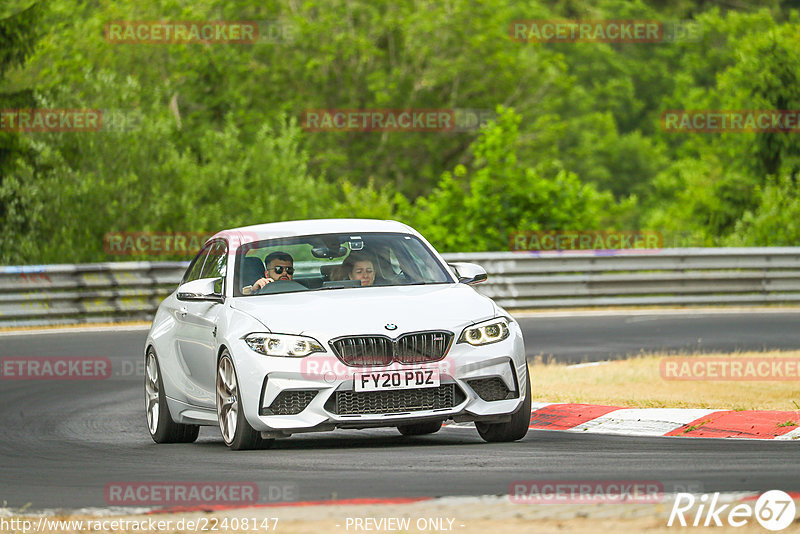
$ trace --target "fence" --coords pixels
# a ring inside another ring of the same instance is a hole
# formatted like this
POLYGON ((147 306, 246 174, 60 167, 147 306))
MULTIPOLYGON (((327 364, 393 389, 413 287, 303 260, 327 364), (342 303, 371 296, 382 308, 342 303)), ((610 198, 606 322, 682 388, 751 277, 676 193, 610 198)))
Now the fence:
MULTIPOLYGON (((581 251, 558 253, 453 253, 444 255, 447 261, 464 261, 478 263, 488 271, 489 279, 475 288, 508 309, 538 308, 638 306, 751 305, 800 303, 800 247, 784 248, 727 248, 620 251, 581 251)), ((173 290, 187 266, 186 262, 123 262, 101 264, 0 267, 0 326, 13 326, 135 320, 149 320, 162 299, 173 290)))
POLYGON ((485 267, 490 276, 481 286, 481 293, 493 298, 499 305, 510 308, 533 308, 684 305, 757 305, 800 302, 800 247, 781 248, 707 248, 644 250, 619 252, 605 251, 586 251, 558 254, 480 253, 447 255, 447 261, 472 261, 485 267))
POLYGON ((150 320, 158 305, 176 286, 189 262, 121 262, 74 265, 47 265, 0 268, 0 326, 13 326, 99 322, 127 320, 150 320))

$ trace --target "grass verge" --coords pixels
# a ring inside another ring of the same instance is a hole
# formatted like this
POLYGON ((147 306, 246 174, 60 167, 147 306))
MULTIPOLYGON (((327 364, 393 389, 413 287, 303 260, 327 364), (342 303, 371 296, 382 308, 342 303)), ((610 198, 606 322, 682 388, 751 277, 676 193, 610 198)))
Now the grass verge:
POLYGON ((710 358, 717 360, 743 358, 756 358, 760 361, 777 358, 797 361, 800 357, 800 351, 772 351, 768 352, 746 352, 731 354, 710 353, 678 356, 663 354, 638 356, 624 360, 574 366, 536 361, 530 364, 534 402, 582 403, 641 408, 697 408, 743 410, 777 410, 800 411, 800 382, 796 372, 793 378, 788 374, 781 380, 722 380, 718 379, 688 380, 665 379, 662 373, 662 360, 677 361, 682 364, 684 360, 691 365, 695 359, 710 358))

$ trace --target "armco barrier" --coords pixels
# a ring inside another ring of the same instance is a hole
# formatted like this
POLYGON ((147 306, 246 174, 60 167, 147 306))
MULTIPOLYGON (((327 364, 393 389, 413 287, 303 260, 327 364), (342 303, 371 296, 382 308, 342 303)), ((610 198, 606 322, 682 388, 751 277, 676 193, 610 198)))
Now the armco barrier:
MULTIPOLYGON (((534 308, 684 305, 758 305, 800 302, 800 247, 780 248, 714 248, 619 251, 574 251, 559 253, 494 252, 490 253, 453 253, 443 255, 449 262, 464 261, 478 263, 489 272, 489 279, 475 288, 508 309, 534 308)), ((160 301, 174 289, 188 262, 121 262, 78 265, 49 265, 0 268, 0 326, 31 325, 150 319, 160 301)))
POLYGON ((561 253, 459 253, 447 255, 447 261, 470 261, 483 265, 491 276, 479 289, 502 306, 510 308, 532 308, 685 305, 756 305, 800 302, 800 247, 778 248, 709 248, 613 251, 577 251, 561 253))
POLYGON ((103 322, 130 320, 150 320, 162 299, 174 290, 189 262, 120 262, 70 265, 46 265, 11 267, 0 267, 0 326, 14 326, 103 322))

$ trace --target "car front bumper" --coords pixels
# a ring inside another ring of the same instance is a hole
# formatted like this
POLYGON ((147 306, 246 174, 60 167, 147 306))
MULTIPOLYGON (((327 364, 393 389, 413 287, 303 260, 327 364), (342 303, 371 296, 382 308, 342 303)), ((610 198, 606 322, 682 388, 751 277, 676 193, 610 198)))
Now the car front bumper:
POLYGON ((253 351, 242 341, 232 350, 238 374, 241 400, 247 420, 252 427, 267 437, 287 436, 296 433, 332 430, 336 428, 361 428, 390 427, 432 420, 504 422, 521 407, 526 389, 526 363, 521 333, 514 323, 511 336, 504 341, 480 347, 454 342, 444 360, 425 364, 409 365, 394 364, 388 367, 347 367, 331 352, 304 358, 280 358, 263 356, 253 351), (396 370, 416 370, 422 368, 435 368, 439 370, 440 388, 409 389, 364 393, 354 392, 354 374, 367 371, 396 370))

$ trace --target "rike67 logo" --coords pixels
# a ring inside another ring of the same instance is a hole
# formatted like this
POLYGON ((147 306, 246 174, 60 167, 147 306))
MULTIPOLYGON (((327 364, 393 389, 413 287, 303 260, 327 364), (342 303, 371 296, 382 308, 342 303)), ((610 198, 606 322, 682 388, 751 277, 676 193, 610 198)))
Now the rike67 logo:
POLYGON ((733 527, 740 527, 745 525, 754 517, 763 528, 772 531, 779 531, 785 529, 794 521, 796 509, 795 504, 791 496, 780 490, 771 490, 760 495, 754 504, 746 502, 730 503, 724 504, 720 503, 720 493, 704 494, 698 496, 688 493, 677 493, 667 524, 670 528, 676 523, 681 526, 724 526, 724 522, 733 527))

